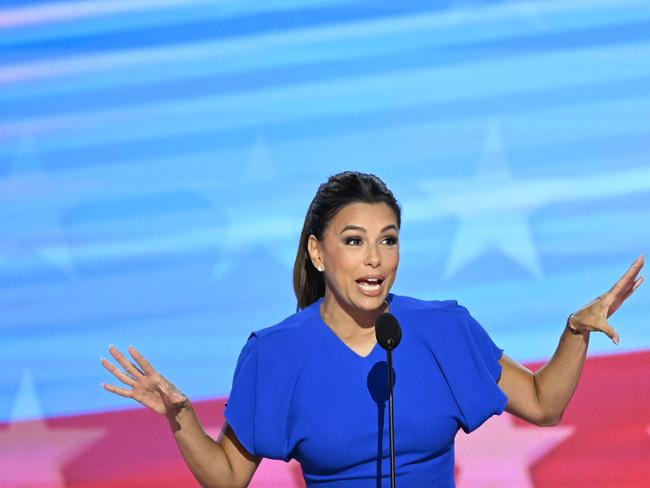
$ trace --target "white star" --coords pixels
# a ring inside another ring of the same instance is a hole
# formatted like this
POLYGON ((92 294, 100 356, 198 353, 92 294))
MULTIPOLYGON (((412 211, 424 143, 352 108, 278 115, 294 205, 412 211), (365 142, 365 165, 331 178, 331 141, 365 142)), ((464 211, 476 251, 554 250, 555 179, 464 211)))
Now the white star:
POLYGON ((62 472, 63 466, 106 434, 104 429, 91 429, 51 428, 42 418, 30 374, 24 372, 19 393, 15 403, 8 428, 0 430, 0 485, 4 488, 23 488, 29 486, 37 486, 41 488, 64 488, 65 484, 62 472), (30 416, 33 420, 20 420, 30 416))
POLYGON ((472 179, 458 182, 442 181, 425 182, 421 184, 433 195, 443 212, 457 216, 459 220, 459 229, 454 239, 451 252, 445 271, 445 278, 449 278, 456 274, 464 265, 480 256, 492 247, 497 248, 536 277, 541 278, 543 274, 540 261, 527 220, 527 213, 543 203, 543 199, 530 199, 526 192, 512 176, 506 160, 499 124, 492 121, 488 130, 477 172, 472 179))
POLYGON ((458 488, 480 488, 497 487, 530 488, 534 486, 530 477, 530 467, 573 433, 573 427, 516 427, 511 416, 506 413, 490 419, 476 431, 468 435, 461 432, 456 436, 456 461, 460 469, 458 488))
POLYGON ((251 148, 249 164, 244 173, 244 180, 252 182, 262 182, 272 180, 275 176, 273 160, 271 149, 267 140, 266 132, 262 126, 257 132, 255 140, 251 148))
MULTIPOLYGON (((197 235, 196 246, 211 247, 218 252, 219 258, 212 271, 213 278, 218 281, 235 266, 238 258, 246 249, 254 248, 258 249, 262 248, 284 265, 291 269, 295 255, 295 246, 298 239, 302 223, 300 215, 270 211, 264 203, 253 199, 249 201, 225 203, 218 187, 208 182, 192 185, 191 189, 208 201, 222 219, 221 223, 209 229, 204 229, 197 235)), ((260 182, 251 185, 269 184, 260 182)), ((244 191, 253 191, 250 187, 244 191)), ((297 204, 293 208, 299 208, 297 204)))
POLYGON ((258 188, 265 191, 273 186, 276 177, 272 153, 265 131, 262 127, 256 133, 249 152, 249 159, 243 175, 245 183, 241 185, 243 198, 227 201, 222 194, 221 181, 198 181, 191 184, 190 189, 208 201, 224 218, 220 226, 216 227, 205 233, 206 237, 214 236, 214 248, 219 250, 219 260, 212 271, 213 278, 218 282, 235 264, 238 256, 247 248, 262 248, 290 270, 295 258, 295 246, 298 239, 304 216, 302 208, 307 206, 304 200, 295 195, 284 193, 277 196, 281 201, 284 208, 292 208, 291 212, 270 211, 270 207, 278 201, 266 202, 258 196, 249 199, 249 195, 255 195, 258 188))
POLYGON ((304 486, 304 483, 298 483, 298 480, 302 478, 300 465, 297 461, 292 460, 287 463, 283 461, 267 459, 263 459, 256 471, 249 488, 269 488, 284 487, 288 488, 295 487, 304 486))
POLYGON ((0 265, 20 267, 24 266, 33 267, 34 256, 43 258, 52 265, 68 273, 72 272, 73 264, 64 229, 60 226, 64 203, 60 193, 63 189, 46 174, 41 165, 37 149, 29 127, 24 126, 17 143, 17 148, 10 164, 10 171, 4 181, 0 180, 0 197, 2 201, 0 208, 0 220, 3 226, 2 238, 0 242, 0 265))

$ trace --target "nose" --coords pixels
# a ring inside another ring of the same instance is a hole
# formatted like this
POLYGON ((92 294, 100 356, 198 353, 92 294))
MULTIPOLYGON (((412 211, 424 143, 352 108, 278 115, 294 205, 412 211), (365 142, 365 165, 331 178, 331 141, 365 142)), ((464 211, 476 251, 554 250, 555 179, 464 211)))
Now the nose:
POLYGON ((370 266, 374 268, 379 266, 381 262, 380 258, 380 254, 377 245, 369 245, 366 253, 365 260, 365 264, 370 266))

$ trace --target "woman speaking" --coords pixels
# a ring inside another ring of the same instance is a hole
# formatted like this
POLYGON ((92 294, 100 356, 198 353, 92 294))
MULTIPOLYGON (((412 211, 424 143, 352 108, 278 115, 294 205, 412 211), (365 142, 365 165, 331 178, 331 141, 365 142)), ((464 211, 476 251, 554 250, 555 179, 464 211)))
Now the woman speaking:
POLYGON ((226 422, 217 441, 208 437, 187 398, 134 348, 128 348, 135 364, 113 346, 109 352, 124 370, 102 358, 102 365, 127 387, 104 384, 105 390, 135 400, 168 418, 178 446, 192 473, 203 487, 246 487, 263 457, 299 461, 307 487, 374 488, 389 485, 387 417, 385 413, 387 391, 385 355, 375 339, 375 322, 382 313, 391 312, 401 323, 402 339, 394 354, 395 477, 400 488, 454 487, 454 439, 459 428, 471 433, 492 415, 506 411, 537 426, 557 425, 576 387, 585 358, 591 332, 603 332, 618 344, 618 334, 606 321, 644 281, 638 274, 645 262, 640 256, 610 290, 568 316, 554 355, 541 369, 534 373, 503 353, 465 307, 452 300, 427 300, 390 293, 399 265, 401 208, 390 190, 375 175, 344 171, 321 184, 306 213, 294 267, 294 286, 298 310, 277 324, 251 333, 239 356, 225 413, 226 422))

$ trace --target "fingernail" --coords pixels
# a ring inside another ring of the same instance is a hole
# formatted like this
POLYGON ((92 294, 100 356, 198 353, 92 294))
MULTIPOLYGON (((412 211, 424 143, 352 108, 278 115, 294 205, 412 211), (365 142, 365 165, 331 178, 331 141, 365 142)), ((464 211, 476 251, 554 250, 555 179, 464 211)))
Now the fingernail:
POLYGON ((116 347, 112 344, 109 344, 108 348, 109 350, 113 347, 116 347))
POLYGON ((105 357, 101 357, 100 360, 100 362, 105 360, 106 358, 105 357))
POLYGON ((100 386, 103 387, 104 387, 104 383, 100 383, 100 386))
POLYGON ((130 348, 134 348, 134 346, 132 345, 127 346, 130 348))

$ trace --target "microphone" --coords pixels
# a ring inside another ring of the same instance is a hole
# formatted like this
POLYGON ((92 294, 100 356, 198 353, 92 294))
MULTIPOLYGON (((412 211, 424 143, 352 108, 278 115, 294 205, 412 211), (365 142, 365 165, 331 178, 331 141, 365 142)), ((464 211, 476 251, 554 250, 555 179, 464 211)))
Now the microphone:
POLYGON ((382 348, 388 351, 393 350, 398 346, 401 340, 402 334, 401 328, 395 316, 389 313, 384 313, 380 315, 376 321, 375 326, 376 339, 382 348))
POLYGON ((377 319, 375 325, 375 332, 377 341, 383 349, 387 351, 387 367, 389 402, 389 428, 390 442, 391 488, 395 488, 396 484, 395 479, 394 425, 393 394, 393 380, 392 351, 399 345, 402 335, 401 328, 396 318, 391 313, 383 313, 377 319))

